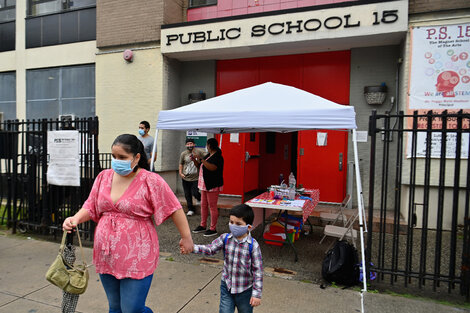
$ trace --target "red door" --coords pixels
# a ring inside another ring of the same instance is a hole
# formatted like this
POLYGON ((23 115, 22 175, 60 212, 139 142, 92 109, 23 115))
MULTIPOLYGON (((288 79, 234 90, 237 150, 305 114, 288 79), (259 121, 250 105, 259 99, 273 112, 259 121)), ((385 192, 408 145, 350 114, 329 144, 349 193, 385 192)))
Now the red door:
MULTIPOLYGON (((307 187, 312 187, 320 189, 320 200, 327 202, 342 202, 346 193, 347 145, 348 135, 346 131, 320 131, 300 131, 298 138, 298 182, 307 187), (326 146, 317 145, 317 136, 326 137, 326 146)), ((350 51, 338 51, 336 52, 318 53, 304 56, 303 69, 304 76, 302 89, 340 104, 349 104, 350 68, 350 51)))
POLYGON ((320 189, 320 200, 326 202, 342 202, 346 193, 347 142, 348 134, 346 131, 334 131, 316 130, 314 131, 302 131, 299 136, 298 159, 298 172, 297 183, 301 184, 306 187, 320 189), (317 145, 317 136, 323 139, 326 133, 326 146, 317 145))
POLYGON ((244 169, 243 192, 246 193, 255 190, 259 190, 259 170, 260 152, 259 148, 260 146, 259 142, 260 135, 257 133, 245 133, 244 136, 245 156, 244 161, 244 169))

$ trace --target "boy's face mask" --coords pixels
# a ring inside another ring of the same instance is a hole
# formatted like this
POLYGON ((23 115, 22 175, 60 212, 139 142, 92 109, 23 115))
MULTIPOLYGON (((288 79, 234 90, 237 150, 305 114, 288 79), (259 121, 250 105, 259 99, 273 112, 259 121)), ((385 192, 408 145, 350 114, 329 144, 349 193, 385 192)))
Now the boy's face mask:
POLYGON ((140 131, 138 131, 141 136, 144 136, 145 134, 145 130, 141 129, 138 130, 140 131))
POLYGON ((248 227, 251 226, 247 224, 247 225, 242 226, 233 224, 229 224, 229 227, 231 232, 234 237, 240 237, 244 235, 248 232, 248 227))

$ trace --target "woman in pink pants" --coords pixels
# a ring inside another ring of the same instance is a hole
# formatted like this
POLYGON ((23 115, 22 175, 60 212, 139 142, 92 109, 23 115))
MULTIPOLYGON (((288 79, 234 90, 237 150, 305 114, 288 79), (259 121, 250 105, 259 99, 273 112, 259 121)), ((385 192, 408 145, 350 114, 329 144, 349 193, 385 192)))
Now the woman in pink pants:
POLYGON ((216 227, 218 218, 218 210, 217 205, 219 193, 222 191, 223 185, 223 172, 224 160, 222 156, 222 153, 215 138, 211 138, 207 140, 207 146, 208 154, 201 158, 193 152, 193 157, 198 167, 200 164, 198 187, 201 192, 201 222, 199 226, 192 231, 196 233, 204 232, 204 236, 213 236, 217 235, 216 227), (209 208, 210 210, 211 220, 209 229, 207 229, 207 220, 209 208))

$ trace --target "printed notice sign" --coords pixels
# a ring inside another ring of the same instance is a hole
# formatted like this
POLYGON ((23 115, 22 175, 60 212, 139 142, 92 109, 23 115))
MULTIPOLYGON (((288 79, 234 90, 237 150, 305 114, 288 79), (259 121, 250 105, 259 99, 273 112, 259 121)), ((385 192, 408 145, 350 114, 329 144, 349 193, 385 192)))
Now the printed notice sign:
POLYGON ((79 150, 79 131, 69 130, 71 131, 48 131, 48 153, 50 158, 48 166, 47 177, 48 184, 63 186, 80 186, 80 173, 79 150))
POLYGON ((412 44, 409 101, 409 109, 470 109, 470 24, 457 24, 453 25, 426 27, 415 27, 412 31, 412 44))

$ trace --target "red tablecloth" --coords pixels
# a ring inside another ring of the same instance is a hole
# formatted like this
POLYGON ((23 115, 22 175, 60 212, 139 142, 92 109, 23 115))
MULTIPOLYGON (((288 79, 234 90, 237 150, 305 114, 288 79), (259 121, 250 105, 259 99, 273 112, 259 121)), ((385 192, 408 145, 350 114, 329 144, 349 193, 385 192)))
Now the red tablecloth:
MULTIPOLYGON (((277 199, 273 199, 268 192, 266 192, 246 202, 248 205, 256 207, 264 207, 272 209, 284 210, 291 211, 302 211, 303 221, 305 222, 315 208, 319 201, 319 193, 320 193, 318 189, 306 189, 303 193, 312 200, 305 200, 302 208, 295 208, 284 205, 280 205, 282 200, 277 199), (270 200, 269 204, 265 203, 255 202, 258 200, 270 200)), ((303 200, 297 195, 295 199, 298 200, 303 200)))

